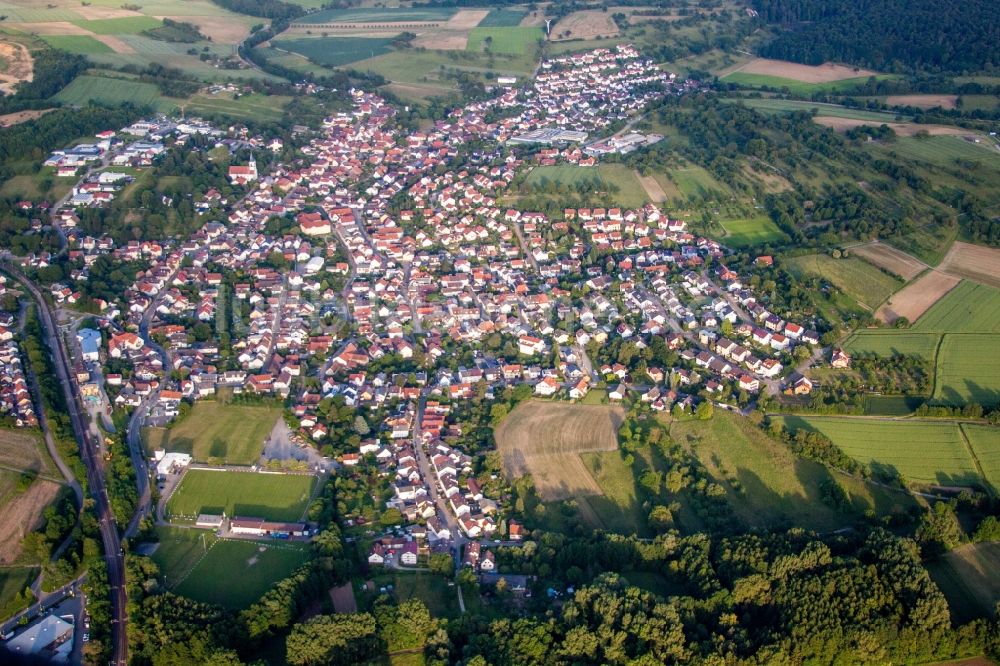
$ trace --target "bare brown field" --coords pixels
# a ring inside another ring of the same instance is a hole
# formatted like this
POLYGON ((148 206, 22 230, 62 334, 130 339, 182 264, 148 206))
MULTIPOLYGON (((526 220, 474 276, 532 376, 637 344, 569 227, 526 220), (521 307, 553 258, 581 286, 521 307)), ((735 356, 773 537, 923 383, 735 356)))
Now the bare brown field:
POLYGON ((455 15, 440 27, 430 28, 425 31, 417 31, 417 37, 414 41, 414 46, 438 50, 465 50, 467 46, 470 32, 488 14, 488 10, 467 10, 459 10, 455 15))
POLYGON ((646 193, 653 203, 661 203, 667 200, 667 196, 660 184, 653 176, 641 176, 638 171, 635 171, 635 175, 639 182, 642 186, 646 193))
POLYGON ((964 278, 990 286, 1000 288, 1000 249, 992 248, 956 241, 937 269, 951 275, 964 278))
POLYGON ((617 432, 624 419, 624 411, 619 406, 583 405, 532 400, 519 406, 494 430, 498 449, 502 455, 506 474, 512 479, 531 474, 542 501, 557 501, 571 497, 602 494, 601 488, 592 477, 578 454, 586 452, 611 451, 618 447, 617 432))
POLYGON ((901 277, 907 281, 912 280, 927 268, 925 264, 917 259, 891 246, 876 241, 871 243, 851 248, 850 252, 881 268, 901 277))
POLYGON ((470 9, 461 9, 445 23, 443 27, 447 29, 462 30, 470 30, 478 25, 488 14, 490 10, 470 9))
POLYGON ((96 34, 92 36, 97 40, 105 44, 117 53, 127 54, 135 53, 135 49, 130 45, 123 41, 119 37, 112 35, 100 35, 96 34))
POLYGON ((140 12, 104 6, 96 6, 92 4, 84 5, 82 3, 76 4, 65 3, 66 5, 72 7, 73 11, 87 20, 95 20, 143 16, 140 12))
POLYGON ((952 289, 960 282, 960 278, 935 270, 931 270, 922 277, 908 285, 891 296, 885 304, 878 309, 875 316, 880 320, 888 324, 892 324, 900 317, 906 317, 910 322, 914 322, 935 303, 952 289))
POLYGON ((50 107, 50 109, 30 110, 0 115, 0 127, 9 127, 24 122, 38 118, 55 109, 50 107))
POLYGON ((8 429, 0 429, 0 466, 23 471, 34 471, 42 475, 55 475, 56 471, 48 455, 43 453, 41 447, 40 435, 20 432, 8 429))
POLYGON ((873 71, 829 63, 816 66, 804 65, 785 61, 756 58, 737 70, 746 73, 759 74, 785 78, 807 83, 824 83, 865 76, 876 75, 873 71))
POLYGON ((33 60, 28 50, 24 45, 13 42, 0 42, 0 57, 7 62, 6 72, 0 73, 0 92, 7 94, 12 93, 19 82, 33 80, 33 60))
POLYGON ((930 135, 948 135, 959 136, 973 134, 970 130, 958 127, 939 125, 908 123, 884 123, 877 121, 853 119, 825 116, 816 116, 812 119, 817 123, 831 128, 839 132, 845 132, 858 126, 880 126, 884 124, 891 128, 899 136, 913 136, 922 131, 930 135))
POLYGON ((893 106, 910 106, 927 109, 938 107, 946 109, 955 109, 958 96, 954 95, 914 94, 912 95, 895 95, 886 97, 886 103, 893 106))
POLYGON ((611 17, 611 13, 598 10, 582 10, 569 14, 553 26, 550 35, 550 41, 557 41, 571 39, 593 39, 599 37, 612 37, 618 35, 619 31, 617 26, 611 17))
POLYGON ((3 506, 4 520, 0 522, 0 564, 11 564, 18 558, 22 549, 22 541, 25 535, 37 527, 41 519, 43 511, 55 498, 59 491, 60 484, 38 479, 24 492, 18 495, 3 506))
POLYGON ((224 44, 236 44, 242 41, 249 33, 249 26, 239 21, 235 21, 229 16, 201 16, 179 15, 156 16, 160 20, 167 18, 175 21, 186 22, 196 25, 201 33, 211 38, 214 42, 224 44))

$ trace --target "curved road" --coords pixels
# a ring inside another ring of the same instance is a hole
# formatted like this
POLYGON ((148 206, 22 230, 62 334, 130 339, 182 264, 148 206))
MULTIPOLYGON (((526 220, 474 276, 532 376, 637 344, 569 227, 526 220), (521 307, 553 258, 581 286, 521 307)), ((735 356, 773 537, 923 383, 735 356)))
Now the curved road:
POLYGON ((41 292, 31 281, 12 265, 8 264, 3 267, 29 291, 38 304, 41 320, 56 369, 57 376, 64 391, 67 408, 87 472, 89 488, 95 500, 95 510, 99 523, 108 573, 112 610, 112 665, 117 666, 127 666, 128 657, 126 595, 124 558, 116 522, 110 506, 99 456, 96 452, 94 443, 89 436, 79 397, 79 389, 71 372, 66 349, 58 333, 54 318, 41 292))

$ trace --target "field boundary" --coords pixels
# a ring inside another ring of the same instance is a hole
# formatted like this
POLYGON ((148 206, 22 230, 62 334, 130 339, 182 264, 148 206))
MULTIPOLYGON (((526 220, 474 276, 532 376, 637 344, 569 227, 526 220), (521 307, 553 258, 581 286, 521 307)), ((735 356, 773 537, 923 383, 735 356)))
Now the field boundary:
POLYGON ((983 485, 989 494, 995 494, 990 483, 988 482, 988 478, 974 449, 962 423, 958 423, 960 433, 963 442, 975 466, 977 471, 983 480, 983 485))

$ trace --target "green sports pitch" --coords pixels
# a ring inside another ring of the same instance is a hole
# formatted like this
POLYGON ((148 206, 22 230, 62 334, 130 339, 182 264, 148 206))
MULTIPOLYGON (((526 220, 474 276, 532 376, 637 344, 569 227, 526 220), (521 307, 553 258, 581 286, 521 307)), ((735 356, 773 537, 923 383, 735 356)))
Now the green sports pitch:
POLYGON ((193 522, 199 514, 220 514, 224 512, 229 516, 259 517, 276 521, 297 521, 302 518, 311 497, 316 478, 309 475, 299 475, 189 469, 167 503, 167 514, 171 520, 193 522))

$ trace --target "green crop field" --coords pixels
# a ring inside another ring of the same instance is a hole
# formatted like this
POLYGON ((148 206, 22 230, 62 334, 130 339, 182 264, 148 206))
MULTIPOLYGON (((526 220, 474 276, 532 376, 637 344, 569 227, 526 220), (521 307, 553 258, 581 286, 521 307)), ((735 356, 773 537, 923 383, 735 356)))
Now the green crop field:
POLYGON ((178 594, 200 601, 217 604, 235 610, 246 608, 256 601, 278 581, 288 576, 309 559, 308 544, 301 542, 275 541, 257 541, 220 539, 210 545, 208 550, 173 590, 178 594))
POLYGON ((539 27, 502 27, 490 28, 476 27, 470 33, 467 49, 478 52, 487 49, 494 53, 517 55, 516 54, 535 53, 539 41, 544 39, 545 34, 543 29, 539 27), (488 44, 487 37, 491 40, 488 44))
POLYGON ((576 187, 579 183, 596 184, 599 189, 608 191, 609 203, 615 203, 626 208, 639 208, 648 201, 647 195, 631 169, 619 164, 609 164, 596 167, 582 167, 574 165, 563 165, 534 167, 526 180, 532 186, 543 189, 547 182, 567 187, 576 187), (614 193, 609 190, 617 188, 614 193))
POLYGON ((227 516, 258 517, 276 521, 297 521, 301 519, 309 502, 316 479, 308 475, 290 475, 190 469, 185 474, 183 479, 168 501, 167 512, 170 517, 186 520, 193 520, 202 513, 219 515, 225 512, 227 516))
POLYGON ((490 27, 517 27, 526 15, 526 11, 501 9, 493 9, 480 22, 477 27, 485 28, 490 27))
POLYGON ((774 98, 727 98, 720 101, 727 103, 740 103, 765 113, 788 113, 798 111, 803 111, 811 113, 815 110, 819 116, 837 117, 862 120, 879 121, 887 123, 896 122, 909 119, 909 117, 901 117, 894 114, 869 111, 849 108, 841 105, 798 100, 790 100, 774 98))
POLYGON ((67 7, 60 7, 50 3, 34 2, 22 3, 3 1, 0 5, 0 13, 5 16, 5 23, 19 23, 26 22, 35 23, 61 21, 70 22, 84 18, 72 9, 67 7))
MULTIPOLYGON (((822 83, 810 83, 769 75, 740 72, 733 72, 720 79, 725 82, 751 88, 767 87, 779 89, 786 88, 793 93, 806 95, 816 92, 834 92, 851 89, 866 83, 870 77, 863 76, 822 83)), ((882 80, 896 78, 892 75, 876 75, 875 79, 882 80)))
POLYGON ((922 332, 945 333, 1000 333, 1000 289, 995 288, 967 281, 963 281, 932 306, 915 324, 911 329, 922 332))
POLYGON ((995 575, 1000 569, 1000 543, 994 543, 968 544, 961 546, 928 564, 929 573, 948 601, 955 622, 965 623, 977 618, 993 618, 997 603, 1000 599, 1000 576, 995 575))
POLYGON ((889 491, 847 476, 835 475, 819 463, 798 458, 782 443, 773 439, 744 418, 718 409, 710 421, 674 421, 670 427, 670 438, 696 455, 716 482, 724 487, 735 514, 750 526, 758 527, 777 526, 788 522, 819 530, 836 529, 850 523, 854 517, 833 511, 820 499, 820 487, 823 482, 835 482, 843 488, 858 515, 871 509, 881 516, 907 510, 914 503, 908 495, 889 491))
POLYGON ((330 9, 321 11, 298 18, 294 22, 302 24, 351 23, 444 22, 451 18, 458 10, 453 8, 415 7, 411 8, 370 8, 330 9))
POLYGON ((898 472, 905 480, 921 484, 938 484, 946 486, 980 484, 984 481, 978 473, 957 423, 925 420, 883 420, 835 417, 805 416, 774 417, 783 422, 788 429, 795 431, 802 428, 822 433, 847 454, 872 468, 898 472))
POLYGON ((828 281, 849 296, 872 310, 896 291, 903 286, 903 282, 897 278, 886 273, 858 258, 852 257, 837 259, 825 254, 816 254, 797 257, 787 260, 788 268, 796 275, 809 275, 819 277, 828 281))
POLYGON ((145 30, 154 29, 164 25, 161 20, 148 16, 133 16, 128 17, 94 20, 88 20, 72 21, 77 26, 95 34, 105 35, 136 34, 145 30))
POLYGON ((962 429, 970 445, 972 450, 982 469, 987 481, 992 487, 995 493, 1000 493, 1000 429, 994 426, 967 424, 962 424, 962 429))
POLYGON ((959 99, 961 103, 962 110, 967 111, 993 111, 1000 107, 1000 97, 993 95, 961 95, 959 99))
POLYGON ((278 40, 273 42, 275 48, 298 54, 325 66, 338 67, 379 56, 390 52, 391 38, 339 37, 320 37, 278 40))
POLYGON ((198 401, 184 420, 169 429, 155 428, 147 429, 147 445, 150 450, 161 448, 173 452, 189 453, 198 461, 221 461, 228 464, 251 465, 258 461, 265 441, 280 415, 280 407, 229 404, 217 401, 198 401))
POLYGON ((23 594, 25 590, 38 575, 37 567, 6 567, 0 569, 0 620, 6 619, 26 607, 34 600, 34 596, 29 592, 27 596, 23 594))
POLYGON ((990 407, 1000 404, 1000 336, 983 334, 963 334, 959 335, 945 334, 942 341, 937 362, 934 398, 935 403, 954 405, 962 405, 973 402, 990 407))
POLYGON ((887 149, 901 157, 941 166, 954 166, 959 162, 972 161, 995 169, 1000 167, 1000 152, 993 148, 983 138, 982 143, 977 144, 956 136, 930 136, 926 137, 900 137, 887 149))
POLYGON ((161 95, 158 88, 153 84, 122 78, 114 78, 90 75, 81 75, 55 95, 54 99, 65 104, 81 106, 93 101, 114 105, 129 102, 139 105, 147 105, 159 110, 169 110, 177 104, 161 95))
POLYGON ((202 114, 223 114, 239 118, 261 121, 273 121, 280 120, 284 112, 284 108, 292 97, 273 95, 250 94, 241 96, 237 99, 219 96, 198 95, 185 102, 185 109, 187 113, 202 114))
POLYGON ((726 232, 723 242, 727 245, 738 248, 755 245, 786 241, 787 237, 768 216, 756 216, 748 219, 737 219, 723 220, 719 222, 726 232))
POLYGON ((107 45, 88 35, 45 35, 40 37, 53 48, 61 49, 68 52, 85 55, 90 54, 113 53, 113 49, 107 45))

